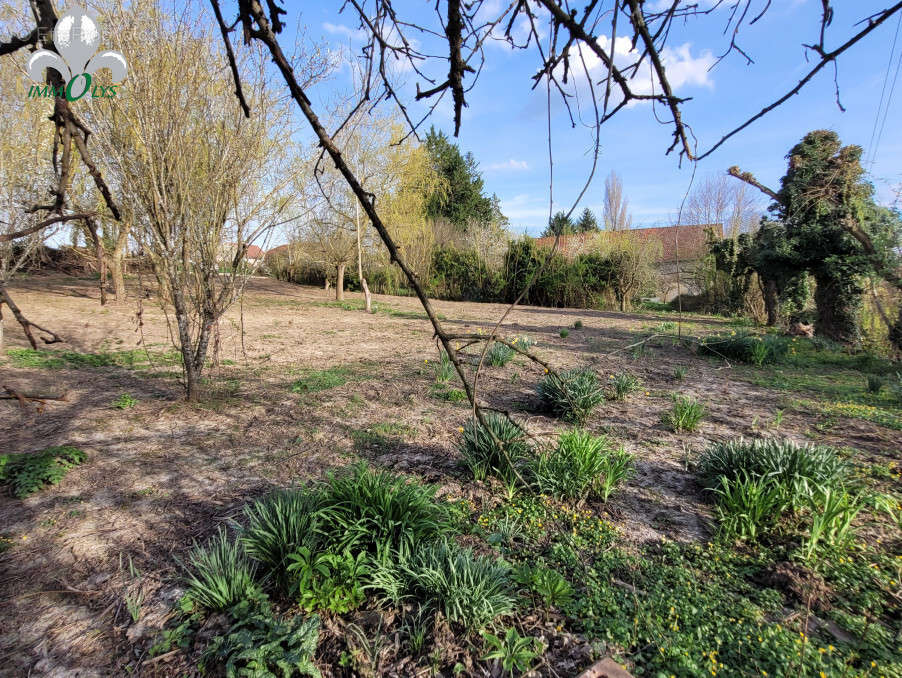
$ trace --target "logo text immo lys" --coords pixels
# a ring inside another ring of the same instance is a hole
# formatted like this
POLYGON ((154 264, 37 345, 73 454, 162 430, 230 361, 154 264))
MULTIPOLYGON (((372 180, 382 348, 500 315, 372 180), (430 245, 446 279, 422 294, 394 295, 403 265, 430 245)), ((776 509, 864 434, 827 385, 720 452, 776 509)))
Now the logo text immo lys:
POLYGON ((26 70, 29 77, 36 82, 41 83, 44 69, 52 68, 60 74, 64 84, 55 88, 49 85, 34 85, 29 88, 27 97, 64 97, 70 101, 76 101, 90 92, 92 98, 115 97, 117 85, 96 85, 92 88, 92 75, 102 68, 109 68, 114 81, 118 82, 126 78, 127 64, 122 54, 115 51, 104 51, 97 53, 100 37, 99 29, 96 23, 84 10, 76 8, 59 17, 53 31, 54 46, 58 52, 44 49, 34 52, 28 60, 26 70))

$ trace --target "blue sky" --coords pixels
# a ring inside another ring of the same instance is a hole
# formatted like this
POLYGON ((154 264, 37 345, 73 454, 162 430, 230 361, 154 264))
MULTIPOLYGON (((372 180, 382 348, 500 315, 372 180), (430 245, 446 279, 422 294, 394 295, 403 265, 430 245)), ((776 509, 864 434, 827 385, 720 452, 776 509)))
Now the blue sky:
MULTIPOLYGON (((725 132, 792 87, 808 68, 801 42, 815 42, 821 3, 811 0, 779 0, 756 25, 743 27, 739 42, 756 62, 750 66, 736 53, 709 69, 728 43, 723 33, 725 10, 678 28, 669 44, 673 46, 668 72, 673 72, 677 95, 694 97, 684 105, 684 119, 691 124, 702 148, 708 147, 725 132)), ((547 222, 549 175, 544 87, 529 89, 538 59, 533 51, 512 51, 501 45, 487 45, 487 62, 474 90, 470 91, 458 143, 478 159, 488 192, 497 193, 514 232, 537 234, 547 222)), ((844 143, 869 144, 897 21, 895 16, 843 56, 838 69, 844 114, 835 105, 832 69, 824 69, 802 93, 740 134, 698 165, 696 179, 721 172, 734 163, 756 174, 765 184, 776 185, 785 169, 785 153, 811 129, 830 128, 838 132, 844 143)), ((691 163, 679 167, 677 155, 664 156, 671 130, 655 121, 650 104, 640 104, 624 110, 602 128, 598 173, 578 208, 588 206, 600 214, 605 176, 612 169, 621 174, 636 225, 666 224, 675 215, 690 180, 691 163)), ((572 129, 563 106, 556 99, 552 106, 552 136, 554 148, 554 209, 569 208, 588 174, 592 134, 585 128, 572 129)), ((890 186, 902 182, 902 128, 898 125, 902 108, 902 86, 899 82, 872 168, 872 178, 884 203, 891 200, 890 186)), ((359 51, 360 43, 352 13, 338 14, 334 5, 323 5, 300 15, 309 37, 326 40, 333 47, 359 51)), ((839 44, 858 30, 854 23, 884 7, 883 2, 836 2, 836 15, 828 32, 828 46, 839 44)), ((344 67, 331 81, 317 86, 312 95, 323 103, 350 86, 350 69, 344 67)), ((400 14, 435 23, 429 3, 394 3, 400 14)), ((431 122, 450 135, 453 130, 450 106, 443 102, 431 122)), ((411 74, 401 75, 410 94, 416 81, 411 74)), ((447 64, 436 64, 435 75, 446 74, 447 64)), ((889 85, 896 67, 893 61, 889 85)))

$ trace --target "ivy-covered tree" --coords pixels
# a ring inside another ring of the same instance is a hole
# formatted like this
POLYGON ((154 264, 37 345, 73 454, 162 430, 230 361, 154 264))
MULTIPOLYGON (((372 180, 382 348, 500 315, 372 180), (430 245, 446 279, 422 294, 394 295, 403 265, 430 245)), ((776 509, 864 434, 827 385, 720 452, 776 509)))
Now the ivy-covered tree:
POLYGON ((457 144, 452 143, 445 134, 433 127, 426 136, 425 145, 437 173, 444 178, 447 190, 434 192, 427 198, 427 216, 434 219, 444 218, 459 229, 465 229, 470 222, 474 221, 484 223, 492 221, 496 216, 496 206, 491 197, 484 195, 484 184, 475 159, 472 153, 462 154, 457 144))
POLYGON ((551 219, 546 229, 542 232, 541 237, 552 237, 556 235, 571 235, 577 232, 576 226, 564 211, 558 211, 551 219))

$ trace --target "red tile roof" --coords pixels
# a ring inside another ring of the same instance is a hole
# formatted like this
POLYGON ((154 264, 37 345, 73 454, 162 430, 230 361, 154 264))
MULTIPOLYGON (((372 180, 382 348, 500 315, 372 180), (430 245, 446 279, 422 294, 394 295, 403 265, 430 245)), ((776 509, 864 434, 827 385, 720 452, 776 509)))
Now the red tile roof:
MULTIPOLYGON (((643 242, 656 242, 661 244, 658 263, 699 260, 708 253, 707 234, 712 229, 718 238, 723 238, 723 224, 699 224, 674 226, 630 229, 626 231, 601 231, 607 237, 619 237, 626 234, 643 242)), ((598 233, 583 233, 563 236, 559 239, 558 250, 565 256, 570 257, 593 251, 598 233)), ((536 239, 537 247, 551 247, 555 237, 549 236, 536 239)))
POLYGON ((264 258, 264 253, 262 249, 256 245, 249 245, 246 250, 245 254, 245 258, 255 260, 264 258))

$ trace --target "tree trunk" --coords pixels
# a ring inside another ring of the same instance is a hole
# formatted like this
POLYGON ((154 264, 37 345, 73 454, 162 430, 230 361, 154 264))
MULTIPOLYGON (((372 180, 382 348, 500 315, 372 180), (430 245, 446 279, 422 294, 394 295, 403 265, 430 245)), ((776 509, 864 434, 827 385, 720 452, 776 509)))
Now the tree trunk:
POLYGON ((182 290, 173 284, 172 301, 178 332, 185 379, 186 397, 189 402, 196 402, 200 395, 200 379, 204 365, 211 329, 216 319, 205 313, 195 349, 190 334, 188 310, 186 306, 182 290))
POLYGON ((778 320, 778 315, 779 297, 776 282, 771 279, 764 279, 759 275, 759 280, 767 314, 767 325, 772 326, 776 325, 778 320))
POLYGON ((337 265, 336 284, 336 300, 341 301, 344 299, 344 275, 346 266, 345 262, 337 265))
POLYGON ((0 352, 3 348, 4 338, 4 325, 2 309, 3 309, 3 303, 4 302, 0 301, 0 352))
POLYGON ((843 285, 843 281, 822 274, 816 277, 815 303, 817 310, 817 318, 815 329, 817 335, 826 337, 834 341, 847 344, 856 344, 860 338, 858 315, 862 299, 861 290, 849 285, 843 285))
POLYGON ((359 213, 359 202, 355 200, 356 231, 357 241, 357 255, 358 275, 365 298, 365 313, 372 313, 372 304, 370 291, 362 270, 362 256, 361 231, 359 213))
POLYGON ((124 301, 126 297, 124 277, 124 260, 123 253, 117 249, 111 254, 111 264, 110 269, 116 301, 120 302, 124 301))
POLYGON ((107 301, 106 292, 106 258, 102 241, 98 233, 96 222, 89 217, 86 221, 95 251, 99 273, 100 305, 105 305, 107 301))

